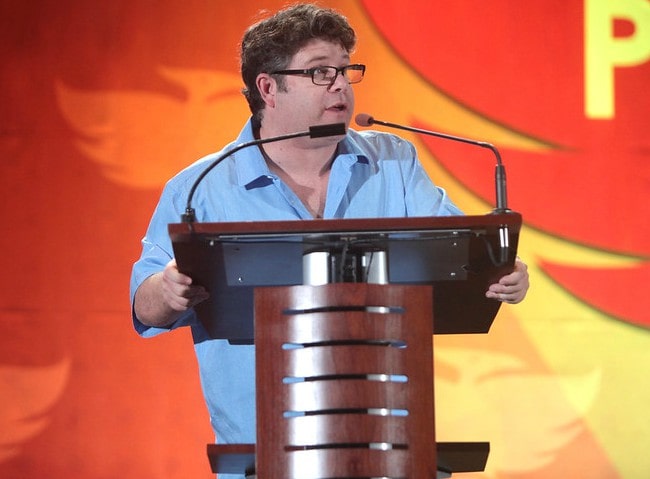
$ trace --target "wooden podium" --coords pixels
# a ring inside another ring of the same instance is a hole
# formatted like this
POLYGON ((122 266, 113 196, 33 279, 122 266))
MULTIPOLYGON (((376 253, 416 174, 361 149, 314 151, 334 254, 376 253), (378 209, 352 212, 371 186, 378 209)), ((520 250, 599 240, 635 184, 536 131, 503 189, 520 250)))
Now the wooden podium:
POLYGON ((490 443, 436 443, 433 383, 433 334, 487 333, 501 303, 484 298, 486 287, 513 268, 522 218, 517 212, 476 216, 223 223, 184 223, 168 225, 179 269, 207 287, 212 298, 197 308, 199 318, 212 338, 227 339, 236 344, 256 344, 257 444, 208 444, 208 456, 214 473, 244 473, 256 470, 259 479, 388 478, 448 477, 452 473, 484 470, 490 443))

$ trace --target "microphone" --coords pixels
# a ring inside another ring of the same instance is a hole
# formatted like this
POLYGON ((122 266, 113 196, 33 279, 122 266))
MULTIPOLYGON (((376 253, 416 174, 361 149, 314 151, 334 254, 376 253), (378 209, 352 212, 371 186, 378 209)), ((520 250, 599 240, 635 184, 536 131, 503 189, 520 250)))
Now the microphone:
POLYGON ((221 162, 225 159, 238 151, 248 147, 300 137, 304 137, 308 136, 312 139, 333 136, 344 135, 348 132, 344 123, 336 123, 322 125, 310 126, 309 130, 300 132, 276 136, 262 139, 258 139, 238 144, 215 159, 202 171, 193 184, 188 194, 185 213, 181 215, 181 221, 187 223, 192 223, 196 221, 195 210, 191 207, 192 200, 198 186, 208 173, 221 162))
MULTIPOLYGON (((489 149, 493 152, 496 158, 495 176, 496 198, 496 207, 493 211, 494 214, 508 213, 511 212, 507 205, 506 177, 505 168, 502 162, 501 155, 495 146, 489 143, 451 135, 439 132, 431 131, 383 121, 377 120, 368 114, 360 113, 354 118, 358 126, 366 127, 376 124, 437 137, 473 145, 489 149)), ((495 264, 500 266, 506 264, 510 253, 509 236, 508 227, 504 225, 499 228, 500 257, 498 262, 493 258, 495 264)))
POLYGON ((376 124, 437 137, 473 145, 489 149, 494 153, 497 163, 495 169, 496 207, 493 213, 505 213, 510 212, 507 205, 507 192, 505 167, 502 162, 501 155, 494 145, 486 142, 455 136, 439 132, 431 131, 383 121, 377 120, 369 114, 361 113, 354 118, 358 126, 367 127, 376 124))

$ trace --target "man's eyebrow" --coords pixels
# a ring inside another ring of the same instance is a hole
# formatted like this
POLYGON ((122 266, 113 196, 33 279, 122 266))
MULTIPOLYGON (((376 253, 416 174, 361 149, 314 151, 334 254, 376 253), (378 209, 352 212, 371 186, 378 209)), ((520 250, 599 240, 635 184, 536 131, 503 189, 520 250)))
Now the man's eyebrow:
MULTIPOLYGON (((331 61, 329 56, 321 55, 308 59, 307 64, 311 64, 316 62, 320 62, 331 61)), ((348 61, 350 60, 350 56, 351 55, 347 54, 342 57, 343 60, 348 61)))

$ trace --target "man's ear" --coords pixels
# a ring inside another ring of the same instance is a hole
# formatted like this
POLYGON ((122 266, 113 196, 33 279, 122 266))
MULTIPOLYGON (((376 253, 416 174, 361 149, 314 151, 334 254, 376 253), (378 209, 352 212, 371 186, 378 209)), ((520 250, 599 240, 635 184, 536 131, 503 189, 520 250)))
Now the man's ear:
POLYGON ((263 101, 264 101, 267 106, 273 108, 275 105, 275 96, 277 92, 277 82, 272 76, 267 73, 260 73, 256 79, 256 85, 263 101))

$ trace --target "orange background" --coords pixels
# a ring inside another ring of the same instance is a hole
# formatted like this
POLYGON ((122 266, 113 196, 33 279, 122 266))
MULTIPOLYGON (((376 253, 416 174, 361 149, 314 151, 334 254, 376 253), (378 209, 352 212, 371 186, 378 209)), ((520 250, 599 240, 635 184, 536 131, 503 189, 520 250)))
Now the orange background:
MULTIPOLYGON (((322 3, 341 9, 361 37, 354 60, 368 65, 367 78, 357 88, 357 110, 382 119, 490 141, 499 147, 508 171, 510 207, 522 213, 526 222, 518 251, 530 266, 532 288, 524 304, 503 307, 489 335, 435 338, 437 430, 439 440, 490 440, 492 448, 486 471, 464 477, 534 479, 550 477, 645 478, 650 470, 650 373, 649 257, 650 125, 650 4, 649 0, 424 1, 330 1, 322 3), (600 99, 612 99, 613 111, 595 116, 584 93, 592 80, 600 99), (608 60, 591 77, 589 68, 600 60, 608 60)), ((198 157, 218 149, 237 134, 248 114, 238 77, 237 43, 261 7, 274 10, 284 2, 190 0, 185 2, 1 0, 0 5, 0 187, 3 193, 0 290, 0 478, 211 478, 204 447, 213 440, 201 394, 189 331, 179 331, 150 340, 139 339, 131 328, 128 287, 131 264, 139 256, 141 238, 165 180, 198 157)), ((405 134, 417 145, 426 168, 467 213, 484 214, 493 206, 492 157, 465 147, 405 134)))

